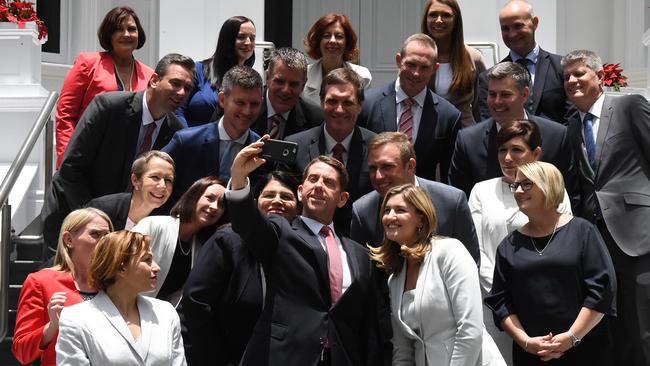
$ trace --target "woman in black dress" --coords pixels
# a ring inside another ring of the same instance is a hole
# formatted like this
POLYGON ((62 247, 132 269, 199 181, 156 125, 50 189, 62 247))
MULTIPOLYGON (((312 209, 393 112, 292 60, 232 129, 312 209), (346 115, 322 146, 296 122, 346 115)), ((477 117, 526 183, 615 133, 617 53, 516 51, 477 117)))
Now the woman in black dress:
POLYGON ((520 167, 514 183, 510 185, 520 210, 528 217, 529 222, 506 237, 497 249, 493 286, 485 301, 494 313, 495 322, 513 338, 513 365, 611 365, 611 349, 607 329, 607 321, 601 321, 605 315, 615 316, 616 279, 612 263, 602 238, 594 226, 586 220, 557 212, 557 206, 563 199, 564 185, 561 173, 551 164, 542 162, 533 162, 520 167))

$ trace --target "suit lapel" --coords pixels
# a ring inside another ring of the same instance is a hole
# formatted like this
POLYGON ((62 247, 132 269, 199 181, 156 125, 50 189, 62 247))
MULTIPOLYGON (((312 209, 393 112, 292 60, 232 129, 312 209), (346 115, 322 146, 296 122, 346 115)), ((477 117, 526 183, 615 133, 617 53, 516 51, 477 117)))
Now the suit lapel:
MULTIPOLYGON (((436 126, 437 124, 438 116, 431 92, 427 92, 426 95, 418 130, 417 138, 414 144, 414 147, 416 151, 416 156, 418 155, 418 151, 423 149, 423 146, 432 143, 430 137, 435 135, 436 126)), ((425 156, 425 154, 420 154, 420 156, 425 156)))
POLYGON ((300 100, 299 100, 294 107, 290 112, 286 121, 285 132, 285 137, 303 130, 303 127, 305 123, 305 119, 300 100))
POLYGON ((390 276, 389 281, 390 297, 393 301, 390 302, 393 303, 393 314, 403 331, 404 331, 413 339, 420 339, 417 335, 402 319, 401 311, 402 305, 402 299, 404 292, 404 288, 406 268, 406 262, 404 259, 402 269, 397 275, 394 274, 390 276))
POLYGON ((383 97, 381 100, 380 104, 382 120, 381 122, 383 125, 381 131, 397 131, 397 113, 396 102, 395 83, 391 83, 393 84, 389 84, 383 92, 383 97))
POLYGON ((537 61, 535 67, 535 81, 532 89, 533 95, 532 94, 533 101, 532 99, 531 113, 535 114, 534 112, 536 111, 542 96, 547 75, 550 64, 549 55, 546 51, 540 49, 537 61))
POLYGON ((126 125, 125 138, 126 142, 125 147, 126 155, 123 163, 122 176, 126 180, 122 183, 126 190, 130 184, 130 175, 132 163, 134 160, 137 147, 140 128, 142 124, 143 102, 144 92, 136 92, 133 97, 130 105, 126 113, 126 125))
POLYGON ((202 159, 204 164, 204 171, 209 173, 205 175, 212 175, 219 176, 220 152, 220 139, 218 129, 218 122, 210 122, 213 123, 213 128, 209 129, 205 135, 202 147, 203 153, 202 159))
MULTIPOLYGON (((350 150, 348 153, 348 158, 346 167, 348 174, 352 181, 356 180, 358 182, 363 162, 362 161, 363 157, 367 155, 365 153, 366 147, 365 142, 362 137, 361 130, 355 126, 350 144, 350 150)), ((357 197, 357 189, 358 185, 351 184, 348 189, 353 197, 357 197)))
POLYGON ((139 295, 137 301, 138 308, 140 315, 141 331, 140 340, 137 345, 136 349, 142 360, 146 360, 147 358, 153 331, 154 331, 154 325, 156 322, 152 305, 146 301, 139 295))
POLYGON ((569 121, 568 133, 572 140, 572 145, 574 150, 575 158, 577 161, 579 173, 580 176, 587 180, 588 184, 594 185, 594 173, 589 164, 585 149, 583 144, 582 123, 579 113, 575 113, 569 121))
POLYGON ((596 176, 600 166, 602 156, 604 140, 607 135, 614 109, 611 103, 612 100, 611 97, 605 96, 605 98, 602 109, 596 139, 596 150, 595 154, 596 166, 596 172, 594 172, 595 177, 596 176))
POLYGON ((372 226, 370 228, 371 232, 373 236, 373 243, 369 243, 375 246, 379 246, 383 242, 384 234, 383 230, 383 226, 380 221, 379 216, 381 205, 383 200, 381 196, 378 192, 374 191, 374 197, 373 201, 370 206, 375 214, 372 220, 370 220, 372 226))
POLYGON ((320 242, 316 236, 309 228, 299 216, 293 221, 292 226, 298 236, 304 241, 308 248, 310 248, 314 255, 317 265, 318 274, 321 280, 320 283, 320 290, 328 301, 330 297, 329 278, 327 263, 327 255, 320 242))
POLYGON ((324 128, 324 122, 320 129, 316 129, 314 134, 310 142, 309 151, 309 157, 308 162, 320 155, 326 155, 327 153, 325 143, 324 128))
POLYGON ((487 153, 487 157, 486 176, 501 176, 502 172, 500 166, 498 162, 498 149, 496 141, 497 129, 496 123, 497 123, 494 119, 490 118, 488 123, 489 125, 485 132, 484 143, 487 153))
MULTIPOLYGON (((257 118, 252 129, 257 132, 261 136, 268 133, 267 102, 266 96, 263 100, 258 117, 257 118)), ((265 87, 263 95, 267 95, 265 87)))
MULTIPOLYGON (((130 347, 135 355, 136 354, 140 357, 142 357, 138 351, 138 347, 136 346, 135 341, 125 321, 112 301, 105 292, 101 292, 92 300, 96 305, 97 307, 115 329, 124 339, 130 347)), ((142 336, 142 323, 143 325, 142 316, 142 311, 140 312, 141 322, 141 338, 142 336)), ((144 357, 140 360, 144 363, 144 357)))

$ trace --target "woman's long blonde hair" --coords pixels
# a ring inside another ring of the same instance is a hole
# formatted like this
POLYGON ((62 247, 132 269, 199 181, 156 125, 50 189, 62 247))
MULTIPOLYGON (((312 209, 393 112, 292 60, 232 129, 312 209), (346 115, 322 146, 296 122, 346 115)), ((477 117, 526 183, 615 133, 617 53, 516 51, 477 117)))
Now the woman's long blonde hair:
POLYGON ((423 225, 418 230, 418 234, 415 242, 411 245, 401 245, 385 238, 380 247, 376 248, 370 247, 370 255, 371 259, 377 262, 377 267, 383 269, 389 274, 399 273, 401 271, 403 262, 402 257, 415 260, 421 262, 429 251, 431 245, 430 241, 435 234, 437 219, 435 209, 428 194, 422 189, 411 184, 406 184, 391 188, 386 195, 384 199, 378 214, 381 222, 388 200, 392 197, 401 194, 405 201, 412 206, 421 217, 423 225))

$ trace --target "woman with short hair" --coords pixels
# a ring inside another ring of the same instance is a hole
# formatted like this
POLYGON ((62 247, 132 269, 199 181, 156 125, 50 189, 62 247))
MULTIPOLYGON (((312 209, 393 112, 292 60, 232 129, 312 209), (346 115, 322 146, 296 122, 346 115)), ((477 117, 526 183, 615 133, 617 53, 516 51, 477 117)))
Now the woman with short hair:
POLYGON ((90 301, 67 308, 62 311, 60 319, 60 334, 56 349, 57 365, 138 365, 153 366, 186 365, 183 349, 179 319, 174 308, 167 302, 143 296, 142 292, 150 291, 156 287, 157 275, 160 269, 154 260, 150 247, 150 237, 137 233, 124 230, 108 234, 99 241, 91 262, 89 272, 92 285, 101 291, 90 301))
POLYGON ((64 220, 61 228, 53 266, 28 275, 22 287, 19 299, 12 345, 12 351, 17 360, 23 364, 28 364, 40 358, 42 366, 55 366, 55 345, 57 341, 59 325, 59 317, 63 308, 91 299, 96 295, 97 290, 89 281, 88 270, 93 252, 99 239, 114 229, 109 218, 103 211, 91 208, 73 210, 64 220))
POLYGON ((612 365, 612 351, 606 322, 601 321, 605 315, 616 316, 616 278, 612 262, 604 242, 597 229, 584 219, 558 212, 558 206, 562 201, 565 194, 562 174, 551 164, 543 162, 532 162, 518 167, 515 180, 510 186, 520 210, 529 218, 527 223, 507 236, 497 248, 494 275, 490 293, 485 299, 485 303, 492 309, 496 324, 513 338, 513 362, 514 366, 529 365, 612 365))
POLYGON ((343 67, 349 68, 355 71, 363 81, 364 89, 368 88, 372 80, 371 72, 365 67, 351 63, 357 59, 358 50, 357 45, 357 36, 347 16, 339 13, 330 13, 321 17, 312 25, 304 41, 304 46, 308 56, 317 61, 307 67, 307 81, 301 96, 305 100, 320 106, 321 102, 320 94, 322 81, 329 72, 335 69, 343 67))

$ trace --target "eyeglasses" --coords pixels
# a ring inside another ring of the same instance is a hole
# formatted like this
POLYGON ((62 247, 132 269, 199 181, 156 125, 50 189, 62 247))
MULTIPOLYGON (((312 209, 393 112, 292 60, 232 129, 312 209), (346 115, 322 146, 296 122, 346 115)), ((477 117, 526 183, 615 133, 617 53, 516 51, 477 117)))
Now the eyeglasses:
POLYGON ((527 191, 531 190, 534 184, 533 182, 529 181, 519 181, 521 182, 516 182, 509 184, 510 192, 515 193, 518 188, 521 187, 522 191, 526 192, 527 191))

